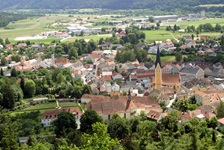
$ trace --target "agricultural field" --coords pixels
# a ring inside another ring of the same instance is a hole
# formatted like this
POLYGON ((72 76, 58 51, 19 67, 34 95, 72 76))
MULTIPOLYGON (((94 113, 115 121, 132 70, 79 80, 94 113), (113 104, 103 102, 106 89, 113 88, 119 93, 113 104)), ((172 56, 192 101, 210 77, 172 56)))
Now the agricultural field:
POLYGON ((170 31, 167 31, 164 29, 160 30, 146 30, 142 31, 146 34, 146 42, 162 41, 166 41, 168 39, 174 39, 172 35, 171 36, 170 31))
POLYGON ((176 22, 163 23, 162 27, 163 26, 166 26, 171 25, 171 26, 175 25, 175 24, 180 26, 181 29, 185 29, 187 26, 191 26, 192 25, 196 27, 196 28, 201 24, 211 23, 213 25, 217 24, 224 25, 224 19, 222 18, 208 18, 210 19, 198 20, 192 21, 176 22))
POLYGON ((107 38, 112 36, 112 34, 106 34, 104 35, 97 35, 83 36, 79 36, 68 38, 67 38, 64 40, 61 41, 66 42, 74 42, 76 40, 83 39, 87 41, 91 40, 91 39, 95 41, 99 41, 100 38, 107 38))

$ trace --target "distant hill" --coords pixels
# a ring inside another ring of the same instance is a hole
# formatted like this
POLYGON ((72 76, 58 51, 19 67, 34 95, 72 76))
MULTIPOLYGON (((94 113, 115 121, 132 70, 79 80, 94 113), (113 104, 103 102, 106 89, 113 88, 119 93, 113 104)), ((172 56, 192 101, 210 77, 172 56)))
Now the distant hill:
POLYGON ((91 8, 95 8, 116 9, 136 9, 145 8, 161 10, 166 11, 170 11, 178 9, 193 10, 197 11, 196 10, 200 7, 195 8, 194 6, 197 6, 207 4, 222 4, 224 0, 5 0, 1 2, 0 9, 70 9, 91 8))

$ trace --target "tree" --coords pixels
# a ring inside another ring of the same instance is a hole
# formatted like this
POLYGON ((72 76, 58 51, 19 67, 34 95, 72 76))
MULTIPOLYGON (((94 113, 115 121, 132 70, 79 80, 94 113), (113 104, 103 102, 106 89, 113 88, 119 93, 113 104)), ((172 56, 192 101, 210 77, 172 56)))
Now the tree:
POLYGON ((14 61, 19 62, 21 59, 19 55, 12 55, 11 60, 14 61))
POLYGON ((20 83, 20 87, 22 90, 25 96, 25 81, 24 77, 22 77, 20 83))
POLYGON ((182 54, 180 52, 176 52, 175 54, 175 58, 176 62, 180 62, 182 59, 182 54))
POLYGON ((14 77, 16 77, 17 76, 17 72, 15 68, 12 68, 11 72, 11 76, 14 77))
POLYGON ((68 112, 62 112, 58 115, 58 119, 56 119, 53 123, 53 124, 55 127, 54 131, 58 138, 59 137, 66 137, 68 133, 73 132, 77 129, 77 125, 75 116, 72 113, 68 112))
POLYGON ((76 47, 73 47, 69 49, 68 54, 69 55, 68 58, 71 59, 77 59, 78 57, 77 49, 74 48, 76 47))
POLYGON ((81 132, 90 133, 92 132, 92 125, 97 122, 103 122, 102 118, 93 110, 86 110, 84 114, 81 116, 80 120, 81 126, 80 130, 81 132))
POLYGON ((224 116, 224 102, 221 101, 218 106, 217 109, 217 118, 223 118, 224 116))
POLYGON ((74 37, 74 32, 72 32, 71 35, 71 37, 74 37))
POLYGON ((1 65, 4 66, 7 64, 7 61, 4 56, 2 56, 1 61, 1 65))
POLYGON ((10 42, 8 38, 5 39, 5 44, 10 44, 10 42))
POLYGON ((83 88, 83 94, 90 94, 92 91, 90 86, 88 85, 84 85, 83 88))
POLYGON ((18 130, 18 124, 16 122, 12 122, 11 118, 9 113, 7 113, 3 110, 0 110, 0 148, 3 150, 16 150, 18 149, 18 145, 17 141, 18 137, 18 133, 17 128, 18 130))
POLYGON ((0 38, 0 44, 3 45, 4 45, 4 42, 2 38, 0 38))
POLYGON ((0 72, 0 76, 4 76, 4 72, 2 68, 1 68, 0 72))
POLYGON ((149 18, 149 22, 153 23, 154 22, 156 21, 154 19, 151 15, 149 18))
POLYGON ((36 85, 34 81, 32 80, 28 80, 27 82, 26 80, 25 86, 25 90, 27 95, 24 95, 28 97, 33 97, 36 92, 36 85))
POLYGON ((15 104, 15 99, 16 99, 15 95, 15 91, 13 90, 12 86, 7 78, 5 81, 0 84, 1 85, 0 88, 0 93, 2 93, 2 101, 0 101, 0 105, 1 105, 5 108, 10 109, 14 108, 15 104))
POLYGON ((108 132, 112 138, 119 138, 117 139, 121 140, 128 136, 129 132, 129 128, 127 124, 126 123, 125 119, 122 119, 118 114, 114 114, 109 122, 108 127, 108 132))
POLYGON ((82 30, 80 34, 80 36, 84 36, 84 31, 82 30))
POLYGON ((108 133, 107 132, 107 125, 104 124, 99 122, 96 122, 96 123, 92 125, 93 132, 92 134, 88 134, 84 133, 82 137, 83 142, 83 146, 80 148, 86 150, 92 149, 97 150, 107 150, 114 149, 115 146, 119 144, 118 140, 116 139, 112 139, 108 133))

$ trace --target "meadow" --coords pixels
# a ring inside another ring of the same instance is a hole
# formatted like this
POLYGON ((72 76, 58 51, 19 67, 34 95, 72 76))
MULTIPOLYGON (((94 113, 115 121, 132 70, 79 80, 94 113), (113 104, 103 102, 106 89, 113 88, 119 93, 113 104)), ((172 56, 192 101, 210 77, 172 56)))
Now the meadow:
POLYGON ((68 38, 67 37, 64 41, 63 39, 63 42, 74 42, 76 40, 83 39, 87 41, 91 40, 91 39, 97 42, 97 40, 98 42, 100 38, 107 38, 113 36, 110 34, 107 34, 103 35, 97 35, 83 36, 79 36, 68 38))
POLYGON ((192 21, 176 22, 163 23, 163 26, 166 26, 171 25, 172 26, 176 24, 177 25, 182 29, 184 29, 188 26, 192 26, 192 25, 196 27, 196 28, 201 24, 211 23, 212 25, 221 24, 219 25, 224 25, 224 19, 222 18, 208 18, 210 19, 198 20, 192 21))
MULTIPOLYGON (((45 112, 47 110, 51 110, 56 109, 56 103, 54 102, 47 102, 45 103, 32 105, 22 108, 16 110, 11 113, 11 115, 15 115, 19 113, 29 112, 34 111, 40 111, 41 113, 41 114, 45 112)), ((59 102, 59 106, 62 108, 75 107, 79 107, 77 103, 73 102, 59 102)))

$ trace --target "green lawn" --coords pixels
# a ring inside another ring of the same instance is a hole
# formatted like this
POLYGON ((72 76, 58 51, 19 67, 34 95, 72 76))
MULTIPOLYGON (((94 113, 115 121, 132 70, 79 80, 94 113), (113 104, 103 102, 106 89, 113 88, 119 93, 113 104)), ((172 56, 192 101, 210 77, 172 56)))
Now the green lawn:
POLYGON ((163 30, 165 29, 162 29, 158 30, 146 30, 142 31, 146 34, 146 40, 145 38, 146 42, 162 41, 166 41, 168 39, 173 39, 173 38, 169 31, 163 30))
MULTIPOLYGON (((56 108, 56 102, 49 102, 40 104, 33 105, 27 106, 27 107, 20 110, 18 109, 12 112, 11 115, 15 115, 19 113, 34 111, 38 110, 42 113, 47 110, 57 109, 56 108)), ((63 108, 72 107, 80 107, 76 104, 78 103, 72 102, 59 102, 59 106, 63 108)))
POLYGON ((106 35, 96 35, 84 36, 80 36, 68 38, 62 42, 73 42, 78 39, 80 39, 91 40, 91 39, 95 41, 99 41, 100 38, 105 38, 113 36, 108 34, 106 35))
MULTIPOLYGON (((175 62, 175 56, 173 55, 168 55, 166 56, 161 56, 161 61, 164 62, 175 62)), ((150 54, 153 56, 154 60, 156 59, 156 55, 150 54)), ((187 55, 182 55, 182 58, 187 57, 187 55)))

